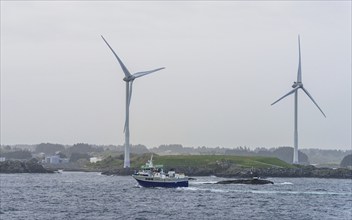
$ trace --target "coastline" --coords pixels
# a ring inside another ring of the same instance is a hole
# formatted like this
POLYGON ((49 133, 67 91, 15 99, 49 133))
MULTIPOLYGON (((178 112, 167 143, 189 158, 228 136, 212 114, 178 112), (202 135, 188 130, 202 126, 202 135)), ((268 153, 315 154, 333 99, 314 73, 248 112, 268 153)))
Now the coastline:
MULTIPOLYGON (((188 176, 213 176, 229 178, 249 178, 256 176, 263 178, 275 177, 290 178, 325 178, 348 179, 352 179, 352 169, 344 168, 320 168, 310 165, 296 165, 289 168, 278 167, 260 168, 236 167, 222 168, 222 169, 210 167, 181 166, 173 167, 177 172, 184 173, 188 176)), ((139 169, 134 167, 125 169, 120 167, 118 168, 111 168, 113 167, 99 169, 99 168, 84 167, 78 168, 69 168, 71 169, 56 167, 44 167, 35 161, 31 160, 29 161, 10 161, 0 162, 0 173, 6 174, 7 173, 54 173, 61 170, 72 172, 99 172, 103 175, 111 175, 126 176, 131 175, 139 169)), ((172 167, 166 167, 166 170, 170 169, 172 167)))
POLYGON ((19 173, 54 173, 54 171, 49 170, 45 168, 40 164, 38 164, 38 161, 34 159, 34 160, 23 161, 13 160, 6 161, 0 162, 0 173, 4 174, 19 173))
MULTIPOLYGON (((329 168, 318 168, 311 166, 302 166, 291 168, 258 168, 254 169, 250 168, 239 168, 232 170, 227 170, 221 171, 216 172, 216 170, 201 168, 198 169, 193 167, 176 167, 175 170, 184 173, 188 176, 196 177, 199 176, 213 176, 229 178, 250 178, 256 176, 263 178, 275 177, 290 178, 322 178, 329 179, 327 178, 342 179, 352 179, 352 169, 342 168, 333 169, 329 168)), ((129 169, 123 169, 119 168, 121 169, 108 170, 100 172, 104 175, 116 175, 121 176, 132 175, 136 169, 131 168, 129 169)))

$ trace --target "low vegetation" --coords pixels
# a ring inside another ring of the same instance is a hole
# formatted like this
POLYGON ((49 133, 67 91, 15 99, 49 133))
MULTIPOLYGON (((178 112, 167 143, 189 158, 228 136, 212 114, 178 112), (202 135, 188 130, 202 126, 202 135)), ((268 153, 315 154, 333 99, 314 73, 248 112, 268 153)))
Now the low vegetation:
MULTIPOLYGON (((195 169, 193 168, 206 169, 227 169, 231 167, 246 168, 268 168, 272 167, 283 168, 289 168, 293 166, 279 159, 270 157, 248 156, 217 155, 173 155, 161 156, 154 154, 153 157, 153 164, 160 164, 164 165, 165 169, 183 169, 188 168, 195 169)), ((89 167, 96 169, 111 169, 115 168, 120 169, 123 165, 123 155, 119 155, 121 156, 109 157, 101 161, 94 164, 90 164, 89 167)), ((145 164, 150 158, 152 154, 145 154, 141 155, 131 155, 131 165, 133 169, 137 169, 141 167, 140 166, 145 164)))
MULTIPOLYGON (((174 169, 178 172, 191 176, 206 176, 213 175, 221 177, 225 177, 248 178, 253 176, 268 177, 304 177, 327 178, 352 178, 352 170, 340 168, 339 169, 321 168, 317 168, 313 166, 301 165, 291 165, 277 158, 271 157, 249 156, 215 155, 168 155, 162 156, 154 154, 153 159, 154 164, 164 165, 164 170, 174 169)), ((141 155, 133 155, 131 158, 131 169, 123 169, 123 154, 119 157, 111 157, 99 162, 94 165, 95 169, 99 169, 104 170, 103 174, 110 175, 130 175, 142 165, 150 159, 151 154, 145 154, 141 155)))
POLYGON ((163 164, 168 167, 183 167, 187 166, 192 167, 198 167, 219 166, 228 167, 232 165, 245 168, 258 168, 281 167, 291 167, 293 166, 279 159, 271 157, 249 156, 243 156, 221 155, 178 155, 176 156, 172 155, 167 156, 154 156, 154 163, 156 164, 158 163, 163 164))

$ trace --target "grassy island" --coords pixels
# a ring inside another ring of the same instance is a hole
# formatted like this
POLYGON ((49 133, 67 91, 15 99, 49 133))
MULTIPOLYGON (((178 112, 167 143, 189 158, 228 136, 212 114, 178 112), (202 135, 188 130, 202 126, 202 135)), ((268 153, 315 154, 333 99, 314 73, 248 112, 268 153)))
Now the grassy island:
MULTIPOLYGON (((167 155, 163 156, 154 154, 153 159, 154 164, 164 165, 164 170, 174 169, 178 172, 182 172, 190 176, 204 176, 213 175, 225 177, 235 177, 246 178, 255 175, 262 177, 306 177, 329 178, 352 178, 352 170, 341 168, 337 169, 323 168, 319 168, 309 165, 295 165, 289 164, 275 157, 247 156, 221 155, 167 155)), ((131 158, 131 168, 127 169, 123 169, 123 156, 112 157, 110 156, 104 160, 96 163, 88 165, 89 169, 94 169, 103 171, 103 174, 112 175, 129 175, 146 163, 150 158, 151 154, 145 154, 141 155, 133 155, 131 158)))

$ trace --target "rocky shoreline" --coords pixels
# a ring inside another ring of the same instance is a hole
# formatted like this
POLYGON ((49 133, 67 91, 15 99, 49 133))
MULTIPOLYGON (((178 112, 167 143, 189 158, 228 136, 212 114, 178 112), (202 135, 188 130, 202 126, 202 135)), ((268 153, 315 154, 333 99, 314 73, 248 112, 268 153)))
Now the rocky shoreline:
POLYGON ((8 160, 10 161, 6 161, 0 162, 0 173, 8 173, 6 174, 15 173, 53 173, 55 172, 46 169, 35 160, 24 161, 12 160, 8 160))
MULTIPOLYGON (((217 170, 206 168, 184 167, 177 167, 174 169, 178 172, 184 173, 189 176, 208 176, 212 175, 220 177, 233 178, 250 178, 254 176, 258 176, 263 178, 272 177, 295 178, 300 178, 304 177, 309 178, 327 178, 348 179, 352 179, 352 169, 342 168, 333 169, 329 168, 318 168, 310 165, 308 166, 301 166, 299 165, 292 168, 281 168, 277 167, 265 168, 258 168, 254 169, 250 168, 242 168, 238 167, 233 169, 217 170)), ((132 175, 136 169, 132 168, 128 169, 119 168, 121 169, 106 170, 101 173, 104 175, 132 175)))
POLYGON ((312 166, 297 166, 292 168, 278 168, 274 167, 270 168, 246 169, 234 170, 231 172, 218 173, 220 174, 217 176, 227 177, 231 177, 248 178, 254 176, 252 175, 263 177, 276 177, 297 178, 301 177, 314 178, 327 178, 348 179, 352 179, 352 169, 340 168, 336 169, 328 168, 319 168, 312 166))
MULTIPOLYGON (((295 165, 294 167, 288 168, 275 167, 265 168, 255 168, 233 167, 223 168, 186 166, 178 167, 171 167, 177 171, 177 172, 184 173, 189 176, 208 176, 212 175, 220 177, 233 178, 249 178, 256 176, 264 178, 271 177, 296 178, 300 178, 304 177, 309 178, 327 178, 348 179, 352 179, 352 169, 342 168, 333 169, 331 168, 318 168, 311 165, 306 166, 300 165, 295 165)), ((0 162, 0 173, 54 173, 56 169, 44 167, 35 160, 31 160, 27 161, 8 161, 0 162)), ((91 169, 86 167, 85 168, 69 169, 62 169, 68 171, 95 172, 100 172, 104 175, 117 175, 121 176, 132 175, 138 168, 130 168, 126 169, 122 168, 91 169)), ((165 166, 165 170, 169 170, 169 168, 165 166)))

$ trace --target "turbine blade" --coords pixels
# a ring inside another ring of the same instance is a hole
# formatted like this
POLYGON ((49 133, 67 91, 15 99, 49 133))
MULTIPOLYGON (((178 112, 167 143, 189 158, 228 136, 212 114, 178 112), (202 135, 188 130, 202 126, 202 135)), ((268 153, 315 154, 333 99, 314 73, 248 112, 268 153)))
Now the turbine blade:
POLYGON ((279 99, 270 105, 274 105, 275 104, 284 98, 290 95, 296 91, 299 87, 297 87, 295 88, 279 99))
POLYGON ((299 63, 298 67, 297 80, 298 83, 301 83, 302 81, 301 65, 301 56, 300 41, 300 37, 298 34, 298 38, 299 54, 299 63))
POLYGON ((131 76, 130 72, 128 70, 121 60, 117 55, 115 52, 105 39, 101 34, 101 36, 102 38, 107 45, 110 49, 117 59, 126 77, 127 77, 131 76))
POLYGON ((136 78, 149 74, 160 70, 165 69, 165 67, 161 67, 163 68, 160 68, 148 71, 138 72, 132 75, 136 78))
POLYGON ((324 116, 325 118, 326 116, 322 110, 318 105, 313 98, 309 93, 303 86, 302 89, 313 102, 324 116))

